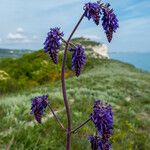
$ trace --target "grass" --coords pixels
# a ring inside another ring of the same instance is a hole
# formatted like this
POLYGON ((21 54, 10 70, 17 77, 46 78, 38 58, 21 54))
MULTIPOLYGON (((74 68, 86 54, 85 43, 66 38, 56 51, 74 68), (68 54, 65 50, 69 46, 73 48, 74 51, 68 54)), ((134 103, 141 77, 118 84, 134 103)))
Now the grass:
MULTIPOLYGON (((150 74, 137 69, 134 66, 117 61, 111 60, 103 60, 93 59, 88 62, 83 73, 80 77, 71 77, 66 80, 67 91, 69 100, 74 99, 74 102, 71 106, 73 128, 88 118, 92 110, 93 103, 95 99, 100 99, 111 104, 114 112, 114 133, 111 139, 113 143, 113 150, 146 150, 150 149, 150 98, 150 74)), ((61 91, 61 85, 59 81, 53 83, 34 88, 29 91, 20 92, 19 94, 11 94, 1 97, 0 104, 0 116, 1 120, 0 125, 0 149, 23 150, 61 150, 65 150, 65 136, 63 132, 59 127, 53 118, 51 118, 46 122, 41 125, 35 123, 33 127, 27 127, 26 123, 35 119, 29 115, 31 102, 30 99, 35 96, 47 93, 49 94, 49 100, 52 106, 56 110, 63 109, 63 101, 61 91)), ((87 139, 88 135, 92 134, 96 131, 91 121, 76 134, 72 136, 72 150, 90 150, 90 144, 87 139)), ((64 111, 58 114, 64 124, 66 125, 66 117, 64 111)))
MULTIPOLYGON (((0 96, 11 92, 13 93, 16 92, 16 93, 20 91, 21 90, 23 91, 30 88, 31 89, 36 86, 39 86, 44 84, 48 82, 54 82, 60 79, 61 73, 60 75, 61 70, 61 66, 63 54, 62 52, 64 49, 64 44, 62 44, 60 49, 59 58, 59 62, 56 66, 51 60, 50 62, 49 54, 45 54, 43 50, 35 51, 32 53, 27 53, 22 56, 23 57, 15 58, 0 59, 0 96)), ((95 42, 88 39, 82 38, 76 38, 72 40, 75 43, 81 43, 85 46, 86 50, 86 54, 90 50, 92 53, 92 48, 87 48, 89 47, 99 45, 100 43, 95 42)), ((71 69, 71 53, 68 53, 66 65, 66 78, 69 77, 73 76, 71 69)))

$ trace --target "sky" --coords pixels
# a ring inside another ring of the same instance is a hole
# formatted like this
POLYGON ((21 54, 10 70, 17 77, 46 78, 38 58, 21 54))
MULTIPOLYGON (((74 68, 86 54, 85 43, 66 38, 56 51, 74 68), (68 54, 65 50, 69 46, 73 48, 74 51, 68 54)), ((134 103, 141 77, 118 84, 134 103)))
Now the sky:
MULTIPOLYGON (((87 0, 25 0, 0 0, 0 48, 21 49, 30 49, 35 50, 43 48, 43 43, 51 27, 61 27, 61 30, 64 32, 66 40, 78 20, 83 13, 83 8, 84 4, 90 1, 87 0)), ((106 37, 101 25, 97 26, 91 21, 89 21, 85 18, 75 33, 74 37, 86 37, 91 39, 105 44, 109 47, 109 52, 150 52, 150 0, 103 0, 103 2, 110 2, 111 6, 113 9, 119 20, 119 29, 114 35, 112 42, 110 43, 107 42, 106 37)), ((96 0, 91 0, 90 2, 94 2, 96 0)))

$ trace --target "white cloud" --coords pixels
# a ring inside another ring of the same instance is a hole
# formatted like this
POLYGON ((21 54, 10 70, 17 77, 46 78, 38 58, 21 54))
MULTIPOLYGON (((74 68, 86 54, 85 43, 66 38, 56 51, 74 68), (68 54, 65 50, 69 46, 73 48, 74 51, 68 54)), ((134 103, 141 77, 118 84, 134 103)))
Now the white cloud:
POLYGON ((22 35, 24 34, 18 33, 9 33, 7 36, 8 41, 9 40, 16 41, 21 41, 26 39, 26 36, 22 35))
POLYGON ((136 17, 138 18, 133 18, 126 20, 120 22, 120 27, 116 34, 115 36, 114 34, 114 39, 112 43, 111 42, 111 47, 113 51, 129 51, 144 52, 149 51, 149 49, 150 45, 148 41, 150 40, 150 36, 149 27, 150 22, 149 17, 136 17))
POLYGON ((1 44, 2 40, 0 37, 0 42, 1 44))
POLYGON ((88 35, 85 34, 81 37, 92 39, 90 40, 99 41, 100 39, 101 38, 97 35, 91 35, 93 34, 90 35, 86 34, 88 35))
POLYGON ((24 29, 20 27, 16 29, 16 32, 19 33, 24 33, 24 29))
POLYGON ((25 35, 24 30, 23 28, 17 28, 15 32, 13 34, 12 32, 8 33, 7 37, 7 41, 8 40, 12 42, 18 43, 19 42, 25 43, 29 43, 32 41, 25 35))
POLYGON ((125 8, 126 11, 134 10, 132 11, 143 9, 149 9, 150 8, 149 1, 142 1, 138 3, 137 3, 125 8))
POLYGON ((35 40, 40 39, 37 37, 39 36, 33 35, 32 39, 35 40))
POLYGON ((85 28, 80 28, 77 32, 76 34, 75 32, 75 37, 80 37, 91 38, 89 39, 97 41, 102 42, 103 40, 103 36, 104 34, 101 29, 100 31, 100 28, 95 28, 94 24, 93 26, 89 26, 85 28))
POLYGON ((137 38, 135 39, 140 38, 141 38, 141 34, 142 35, 141 33, 146 33, 143 35, 148 34, 150 33, 148 32, 147 31, 149 27, 150 22, 149 17, 141 17, 139 18, 133 18, 126 20, 122 21, 120 24, 120 29, 119 27, 120 33, 121 34, 122 34, 126 35, 130 37, 130 36, 128 35, 135 34, 140 36, 134 36, 137 38))
POLYGON ((21 42, 25 43, 31 43, 32 41, 30 39, 27 38, 21 42))
MULTIPOLYGON (((56 0, 52 0, 51 5, 49 5, 50 8, 54 8, 58 7, 56 8, 61 7, 67 5, 74 4, 72 3, 80 2, 80 0, 62 0, 64 1, 56 0)), ((84 2, 86 2, 86 0, 81 1, 84 2)))

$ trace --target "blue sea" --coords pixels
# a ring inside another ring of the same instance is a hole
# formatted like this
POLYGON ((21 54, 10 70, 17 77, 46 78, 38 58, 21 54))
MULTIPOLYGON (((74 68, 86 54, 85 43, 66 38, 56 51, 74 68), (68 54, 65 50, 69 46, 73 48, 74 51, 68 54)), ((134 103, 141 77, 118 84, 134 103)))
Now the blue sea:
POLYGON ((109 54, 110 56, 110 58, 119 60, 125 62, 132 64, 138 68, 142 69, 142 70, 150 72, 150 52, 144 53, 133 53, 129 52, 129 53, 127 52, 123 53, 119 52, 121 53, 117 52, 113 52, 109 54))

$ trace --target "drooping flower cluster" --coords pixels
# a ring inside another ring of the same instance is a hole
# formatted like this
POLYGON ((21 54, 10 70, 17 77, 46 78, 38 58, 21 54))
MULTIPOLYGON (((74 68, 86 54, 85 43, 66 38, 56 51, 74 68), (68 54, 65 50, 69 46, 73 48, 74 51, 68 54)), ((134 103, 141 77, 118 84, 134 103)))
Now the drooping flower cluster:
POLYGON ((81 45, 76 45, 75 47, 70 49, 70 50, 72 53, 72 70, 75 71, 77 77, 78 76, 79 76, 81 72, 81 70, 86 61, 86 59, 84 51, 84 47, 81 45))
POLYGON ((110 105, 104 105, 100 100, 96 100, 93 109, 93 113, 91 115, 91 119, 95 125, 96 129, 97 127, 98 132, 101 137, 101 139, 100 137, 98 141, 98 145, 100 149, 101 150, 109 150, 111 147, 111 141, 110 143, 109 139, 112 134, 113 128, 113 116, 112 109, 110 105))
POLYGON ((48 99, 48 95, 42 95, 44 96, 39 96, 32 98, 31 115, 32 114, 34 114, 35 118, 38 123, 41 123, 42 116, 44 113, 44 111, 48 104, 47 99, 48 99))
POLYGON ((97 25, 99 25, 100 19, 101 15, 102 16, 101 21, 102 19, 102 24, 103 28, 105 31, 108 41, 109 42, 111 42, 113 36, 113 32, 116 32, 117 28, 119 27, 118 20, 116 16, 113 11, 113 9, 110 9, 110 5, 108 2, 105 6, 104 3, 100 3, 99 1, 95 3, 88 2, 90 3, 86 3, 84 7, 85 13, 84 12, 85 17, 87 17, 90 21, 91 17, 96 24, 97 25))
POLYGON ((89 2, 90 3, 86 3, 84 7, 85 12, 84 16, 85 14, 85 18, 86 17, 90 20, 92 18, 96 25, 99 25, 99 22, 101 13, 100 4, 97 2, 93 3, 89 2))
POLYGON ((91 149, 94 150, 100 150, 99 145, 99 137, 95 135, 96 136, 90 135, 88 138, 88 139, 91 144, 91 149))
POLYGON ((61 39, 64 35, 63 32, 60 31, 60 28, 56 27, 57 28, 51 28, 49 33, 48 31, 47 37, 44 43, 44 50, 47 54, 48 52, 53 62, 56 64, 58 63, 58 58, 57 56, 58 50, 60 47, 60 43, 61 39))
POLYGON ((103 7, 102 8, 103 13, 102 22, 103 29, 105 30, 106 35, 109 42, 111 42, 113 36, 113 32, 116 32, 117 28, 119 27, 118 20, 116 16, 113 11, 114 10, 109 8, 110 6, 109 2, 108 4, 103 7))

